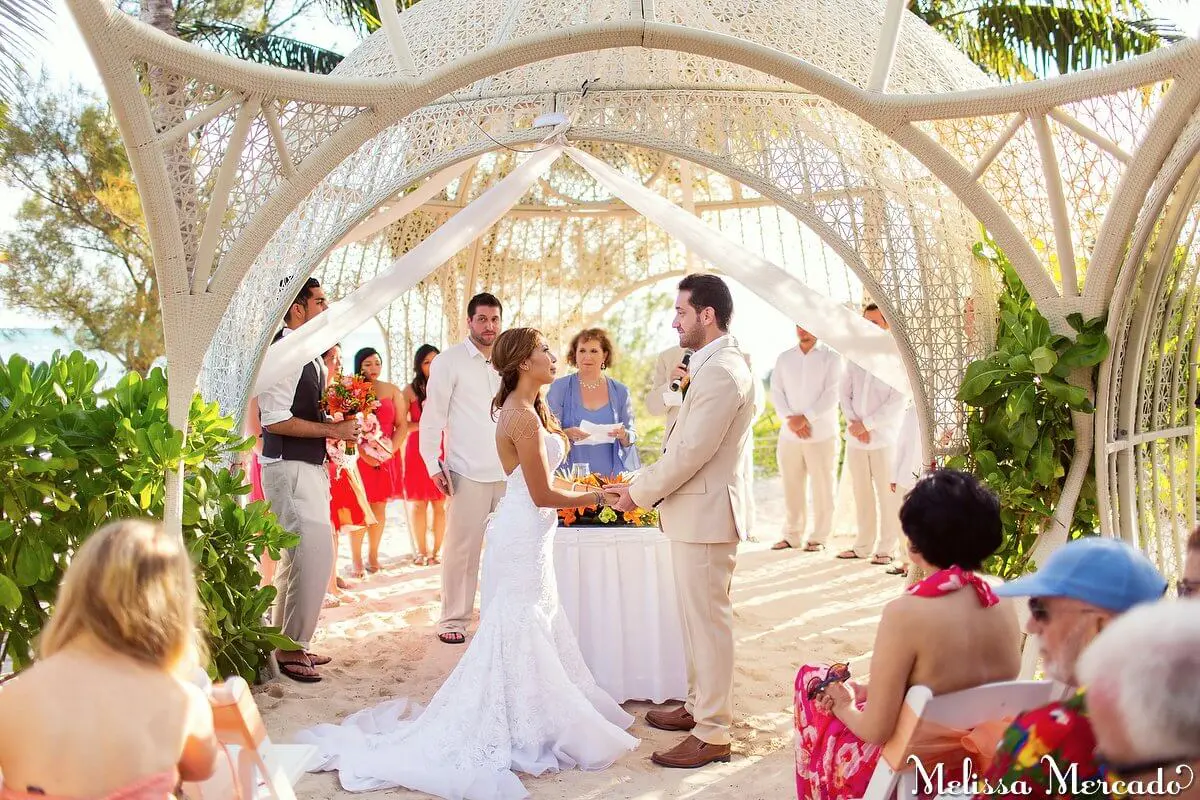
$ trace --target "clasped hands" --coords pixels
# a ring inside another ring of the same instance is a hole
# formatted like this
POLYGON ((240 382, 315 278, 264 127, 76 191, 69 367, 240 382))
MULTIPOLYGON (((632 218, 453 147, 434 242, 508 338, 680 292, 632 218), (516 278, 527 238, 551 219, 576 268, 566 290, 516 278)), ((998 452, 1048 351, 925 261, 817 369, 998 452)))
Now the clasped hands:
POLYGON ((610 500, 609 506, 622 513, 632 511, 637 507, 636 503, 630 498, 630 484, 626 483, 614 483, 602 485, 605 494, 615 499, 610 500))
POLYGON ((860 420, 852 420, 849 424, 848 429, 849 433, 864 444, 869 444, 871 440, 871 436, 870 432, 860 420))

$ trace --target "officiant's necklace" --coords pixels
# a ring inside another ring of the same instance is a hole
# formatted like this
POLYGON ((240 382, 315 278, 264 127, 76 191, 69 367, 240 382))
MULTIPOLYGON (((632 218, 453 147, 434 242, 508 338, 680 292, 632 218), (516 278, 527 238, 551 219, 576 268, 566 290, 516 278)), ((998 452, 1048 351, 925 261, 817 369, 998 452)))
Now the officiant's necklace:
POLYGON ((582 388, 592 390, 601 388, 604 384, 604 378, 602 377, 594 383, 589 382, 580 377, 580 384, 582 388))

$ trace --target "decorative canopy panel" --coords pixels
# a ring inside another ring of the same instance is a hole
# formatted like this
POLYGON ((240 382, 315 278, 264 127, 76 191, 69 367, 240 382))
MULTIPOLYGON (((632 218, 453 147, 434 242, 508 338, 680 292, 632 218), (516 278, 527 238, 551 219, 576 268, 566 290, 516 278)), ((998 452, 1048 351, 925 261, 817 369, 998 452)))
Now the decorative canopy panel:
MULTIPOLYGON (((962 446, 962 424, 953 396, 965 364, 989 342, 993 321, 981 316, 970 331, 964 309, 970 297, 981 314, 991 307, 992 280, 970 255, 982 224, 1002 248, 1055 330, 1066 333, 1066 315, 1099 316, 1117 298, 1134 306, 1132 318, 1109 321, 1122 353, 1140 353, 1136 375, 1118 363, 1103 387, 1123 409, 1160 407, 1164 396, 1195 380, 1195 356, 1168 369, 1146 343, 1195 336, 1178 298, 1163 300, 1163 287, 1186 284, 1186 267, 1167 268, 1159 228, 1167 197, 1190 197, 1180 181, 1191 156, 1179 148, 1200 97, 1200 43, 1193 40, 1112 67, 1015 86, 996 86, 912 14, 890 14, 883 0, 593 0, 559 5, 520 0, 425 0, 399 15, 389 2, 380 7, 383 26, 329 76, 297 75, 213 55, 149 29, 100 0, 68 0, 106 81, 142 195, 162 289, 173 421, 182 423, 196 376, 205 393, 239 414, 264 347, 300 280, 317 270, 341 288, 377 272, 513 167, 516 149, 535 149, 550 135, 564 136, 809 281, 823 274, 829 291, 858 287, 884 307, 907 363, 930 442, 948 433, 947 448, 962 446), (424 185, 427 201, 402 219, 387 212, 424 185), (533 129, 534 120, 551 111, 566 115, 565 125, 533 129), (780 247, 790 237, 808 237, 806 249, 780 247)), ((387 312, 390 331, 451 330, 467 291, 483 286, 520 300, 522 318, 543 325, 597 315, 633 286, 686 268, 686 257, 564 162, 473 250, 455 257, 387 312)), ((1068 514, 1082 485, 1093 437, 1116 447, 1103 423, 1077 415, 1076 465, 1068 475, 1059 515, 1068 514)), ((1147 421, 1146 437, 1187 426, 1147 421)), ((1120 512, 1120 533, 1131 538, 1136 516, 1120 512)), ((1183 488, 1169 502, 1178 517, 1183 488)))

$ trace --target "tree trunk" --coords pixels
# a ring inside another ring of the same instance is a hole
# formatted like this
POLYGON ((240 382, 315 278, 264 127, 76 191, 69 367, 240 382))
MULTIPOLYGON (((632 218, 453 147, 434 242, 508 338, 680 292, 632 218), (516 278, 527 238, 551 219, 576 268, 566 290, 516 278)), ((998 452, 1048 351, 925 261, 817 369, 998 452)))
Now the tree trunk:
POLYGON ((169 35, 177 37, 178 33, 175 21, 175 8, 172 0, 141 0, 139 18, 144 22, 169 35))

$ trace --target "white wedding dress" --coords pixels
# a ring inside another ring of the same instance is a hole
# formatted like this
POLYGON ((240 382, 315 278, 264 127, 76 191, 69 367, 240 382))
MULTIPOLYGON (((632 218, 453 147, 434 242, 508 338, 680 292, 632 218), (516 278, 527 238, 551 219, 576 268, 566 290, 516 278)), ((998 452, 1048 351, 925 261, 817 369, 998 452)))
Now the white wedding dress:
MULTIPOLYGON (((534 505, 519 465, 507 479, 505 494, 487 525, 482 574, 481 624, 462 658, 424 711, 402 698, 348 716, 341 725, 324 724, 300 733, 297 740, 318 745, 321 761, 312 771, 339 770, 342 786, 350 792, 405 787, 452 800, 487 800, 529 797, 514 771, 535 775, 570 768, 597 770, 610 766, 623 753, 634 749, 639 741, 625 731, 634 719, 598 687, 583 660, 576 639, 560 605, 553 566, 553 539, 557 526, 557 512, 534 505)), ((564 444, 558 436, 543 432, 549 464, 555 469, 563 460, 564 444)))

